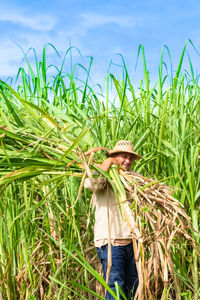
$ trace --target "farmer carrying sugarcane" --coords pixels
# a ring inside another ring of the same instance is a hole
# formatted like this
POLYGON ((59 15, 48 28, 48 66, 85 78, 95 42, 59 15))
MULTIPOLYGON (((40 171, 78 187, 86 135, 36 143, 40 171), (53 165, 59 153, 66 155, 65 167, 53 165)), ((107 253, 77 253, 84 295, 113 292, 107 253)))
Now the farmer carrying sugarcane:
MULTIPOLYGON (((100 176, 96 179, 94 179, 92 185, 89 177, 85 181, 85 187, 93 191, 94 193, 93 199, 94 199, 96 208, 95 215, 94 237, 94 241, 98 256, 103 267, 103 271, 104 279, 107 281, 110 288, 115 290, 115 283, 116 281, 128 299, 133 299, 138 285, 138 277, 133 248, 133 236, 129 226, 123 217, 117 204, 116 198, 113 190, 106 178, 100 176)), ((132 165, 133 161, 142 158, 135 152, 131 141, 123 140, 122 141, 118 141, 113 149, 107 152, 107 159, 98 167, 107 173, 112 165, 117 165, 122 168, 125 172, 129 171, 132 165)), ((114 299, 111 294, 107 292, 106 295, 106 299, 114 299)))

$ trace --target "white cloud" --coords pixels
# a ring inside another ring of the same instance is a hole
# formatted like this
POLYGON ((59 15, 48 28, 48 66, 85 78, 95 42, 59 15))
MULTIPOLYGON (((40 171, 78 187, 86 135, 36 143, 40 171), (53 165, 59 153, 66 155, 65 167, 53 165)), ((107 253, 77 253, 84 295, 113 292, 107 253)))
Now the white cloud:
POLYGON ((48 31, 54 28, 54 27, 56 23, 56 18, 48 14, 43 13, 43 14, 30 12, 24 9, 18 8, 5 7, 0 9, 0 22, 4 21, 5 22, 9 22, 15 24, 17 24, 28 27, 35 30, 39 30, 48 31))
POLYGON ((134 22, 132 17, 126 17, 107 15, 103 15, 92 13, 86 13, 81 15, 81 18, 82 16, 84 22, 84 26, 87 28, 101 26, 112 23, 118 26, 123 27, 132 27, 137 24, 135 23, 134 22))

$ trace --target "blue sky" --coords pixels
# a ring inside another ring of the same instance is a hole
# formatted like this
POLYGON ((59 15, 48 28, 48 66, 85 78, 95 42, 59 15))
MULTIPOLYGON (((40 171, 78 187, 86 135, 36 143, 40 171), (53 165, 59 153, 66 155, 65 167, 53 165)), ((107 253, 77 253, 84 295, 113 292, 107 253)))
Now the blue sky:
MULTIPOLYGON (((89 57, 93 57, 91 76, 94 83, 102 83, 105 79, 110 61, 119 65, 121 61, 117 53, 121 53, 124 58, 133 83, 138 84, 142 76, 142 59, 140 58, 136 72, 135 67, 139 45, 143 43, 151 81, 158 80, 158 68, 160 57, 161 47, 166 44, 170 51, 173 63, 173 70, 176 70, 186 40, 190 38, 200 53, 200 2, 192 0, 154 1, 142 0, 138 1, 130 0, 104 0, 100 1, 88 0, 83 1, 77 0, 72 1, 64 0, 51 1, 41 0, 20 0, 12 1, 8 0, 1 3, 0 18, 0 30, 1 34, 0 45, 0 78, 5 79, 9 76, 15 77, 19 68, 23 63, 23 53, 16 44, 20 45, 26 53, 31 46, 36 49, 38 57, 41 57, 43 48, 46 43, 52 43, 63 57, 69 46, 69 42, 80 50, 85 60, 80 59, 77 51, 73 50, 73 61, 88 66, 89 62, 89 57)), ((188 42, 188 51, 191 57, 195 73, 199 71, 200 57, 188 42)), ((60 61, 51 48, 47 48, 47 63, 59 65, 60 61)), ((117 76, 121 71, 120 67, 112 65, 110 70, 117 76)), ((164 59, 169 66, 169 60, 166 49, 164 52, 164 59)), ((185 57, 184 67, 188 68, 187 56, 185 57)), ((65 70, 69 72, 69 62, 66 62, 65 70)), ((29 57, 30 61, 34 58, 30 51, 29 57)))

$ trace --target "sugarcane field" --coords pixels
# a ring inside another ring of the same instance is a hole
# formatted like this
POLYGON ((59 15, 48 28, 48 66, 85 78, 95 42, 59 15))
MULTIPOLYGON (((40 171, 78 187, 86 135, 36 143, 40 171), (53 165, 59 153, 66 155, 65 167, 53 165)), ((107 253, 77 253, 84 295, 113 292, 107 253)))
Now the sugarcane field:
POLYGON ((0 80, 0 300, 68 299, 73 300, 111 299, 160 300, 200 300, 200 112, 200 76, 195 74, 188 50, 190 43, 186 42, 182 49, 178 66, 175 72, 166 71, 163 50, 157 63, 158 71, 156 82, 151 80, 151 73, 143 46, 139 45, 137 60, 143 70, 137 87, 134 80, 129 74, 129 68, 123 55, 118 55, 118 70, 110 68, 102 83, 91 81, 92 57, 86 61, 82 60, 82 55, 78 56, 78 63, 73 63, 71 58, 76 51, 72 48, 66 49, 66 53, 60 64, 54 67, 46 52, 48 48, 57 53, 56 48, 50 44, 44 45, 42 59, 38 58, 34 48, 24 55, 25 67, 20 67, 14 79, 0 80), (115 264, 114 252, 115 244, 122 248, 126 245, 130 245, 136 269, 135 287, 127 291, 120 286, 119 280, 113 280, 114 287, 111 286, 112 272, 115 264), (107 247, 107 255, 103 267, 99 252, 107 247), (122 224, 116 224, 112 211, 117 211, 122 224), (182 67, 183 61, 189 59, 189 66, 187 70, 182 67), (35 56, 34 61, 29 61, 29 55, 33 51, 35 56), (115 234, 117 227, 121 233, 122 237, 115 234), (124 225, 130 234, 125 236, 124 225))

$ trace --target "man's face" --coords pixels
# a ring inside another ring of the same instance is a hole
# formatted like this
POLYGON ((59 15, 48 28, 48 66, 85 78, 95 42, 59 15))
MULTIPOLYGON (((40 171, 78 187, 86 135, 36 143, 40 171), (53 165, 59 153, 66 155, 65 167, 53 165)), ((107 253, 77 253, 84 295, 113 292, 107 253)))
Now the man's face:
POLYGON ((132 165, 134 159, 133 155, 129 153, 123 152, 124 153, 120 153, 116 155, 116 157, 118 160, 120 165, 123 169, 125 171, 129 171, 132 165))

